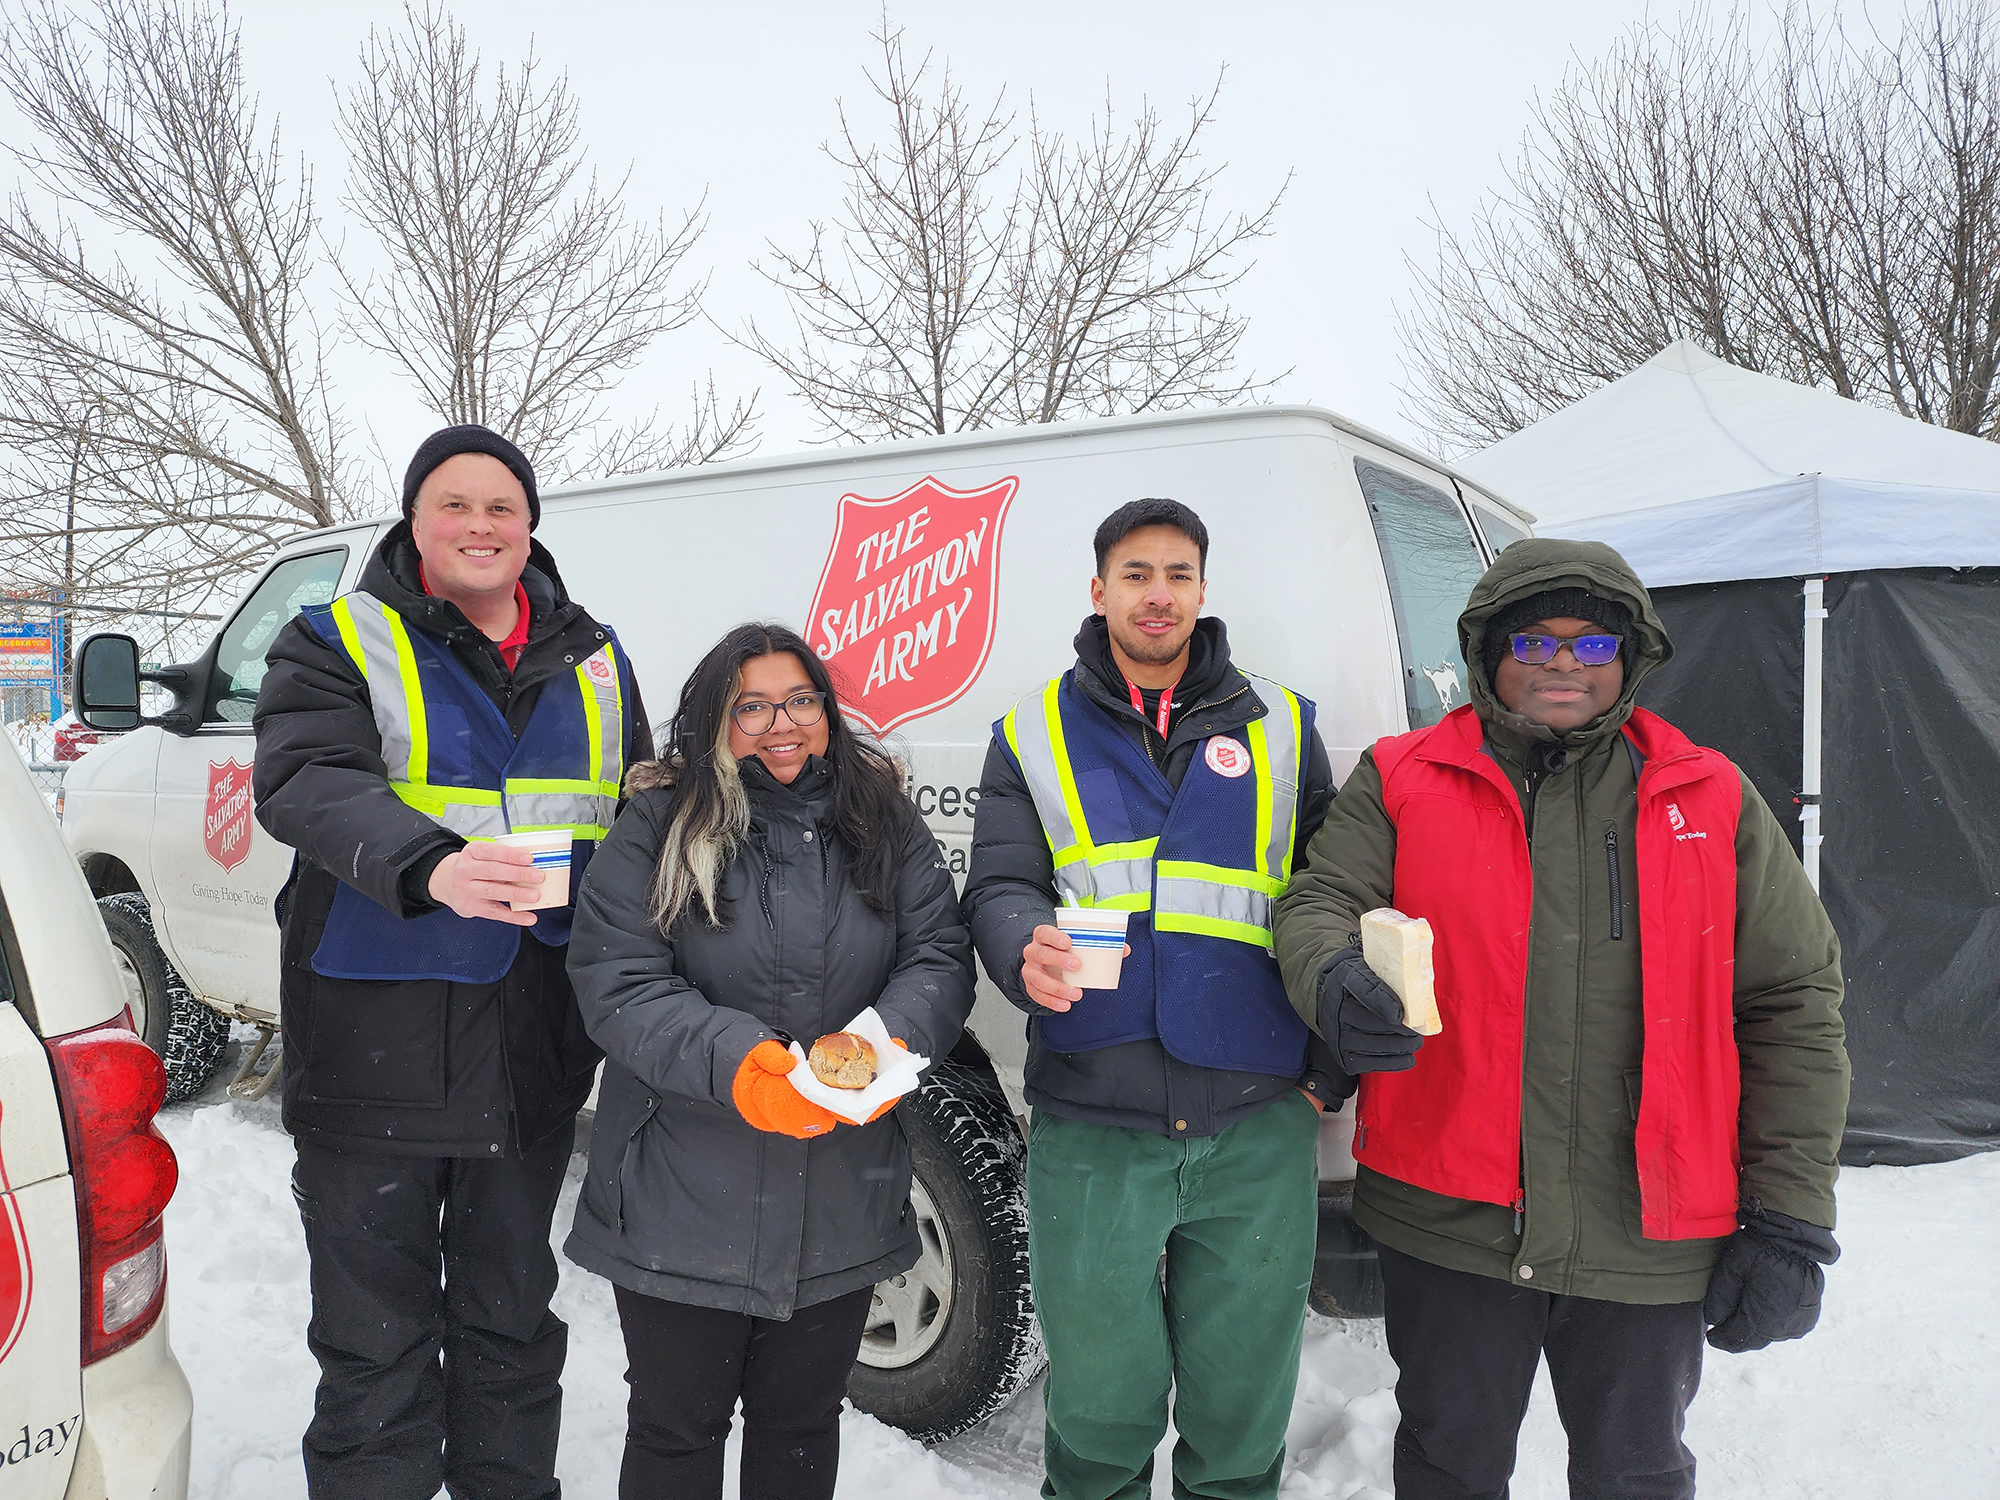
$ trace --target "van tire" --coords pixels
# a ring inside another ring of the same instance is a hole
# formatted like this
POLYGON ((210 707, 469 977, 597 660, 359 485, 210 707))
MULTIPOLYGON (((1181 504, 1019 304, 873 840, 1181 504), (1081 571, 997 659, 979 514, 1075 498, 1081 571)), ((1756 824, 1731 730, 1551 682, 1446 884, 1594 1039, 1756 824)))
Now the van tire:
POLYGON ((101 897, 97 904, 131 1003, 135 1028, 149 1047, 161 1054, 167 1070, 167 1102, 175 1102, 200 1092, 221 1062, 228 1035, 228 1021, 194 996, 160 949, 144 895, 133 891, 101 897))
POLYGON ((1000 1409, 1045 1367, 1046 1355, 1029 1288, 1025 1142, 996 1084, 978 1071, 950 1061, 939 1061, 918 1093, 903 1100, 896 1111, 911 1149, 914 1179, 912 1199, 924 1240, 923 1258, 910 1274, 881 1283, 847 1392, 857 1407, 929 1444, 963 1433, 1000 1409), (899 1298, 907 1309, 913 1286, 925 1287, 923 1336, 903 1339, 888 1314, 899 1298), (912 1341, 922 1352, 909 1358, 912 1341))

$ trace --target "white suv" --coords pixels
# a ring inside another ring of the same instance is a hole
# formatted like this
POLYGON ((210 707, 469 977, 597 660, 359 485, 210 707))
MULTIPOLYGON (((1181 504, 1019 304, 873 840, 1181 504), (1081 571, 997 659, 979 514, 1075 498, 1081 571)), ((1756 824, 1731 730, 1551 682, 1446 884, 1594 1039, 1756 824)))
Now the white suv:
POLYGON ((130 1029, 124 988, 90 892, 20 757, 10 745, 0 748, 0 1047, 0 1495, 13 1500, 185 1500, 193 1407, 189 1385, 169 1346, 165 1319, 166 1263, 161 1217, 177 1181, 176 1159, 152 1122, 166 1088, 160 1060, 130 1029))

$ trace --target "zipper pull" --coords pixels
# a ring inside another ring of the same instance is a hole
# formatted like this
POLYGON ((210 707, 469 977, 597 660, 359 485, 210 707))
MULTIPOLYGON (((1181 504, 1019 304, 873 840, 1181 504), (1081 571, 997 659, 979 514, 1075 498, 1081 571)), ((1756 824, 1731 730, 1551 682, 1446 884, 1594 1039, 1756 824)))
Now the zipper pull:
POLYGON ((1616 828, 1606 830, 1605 845, 1608 873, 1608 892, 1610 908, 1610 938, 1622 942, 1622 881, 1619 858, 1616 828))
POLYGON ((1525 1209, 1525 1188, 1519 1188, 1512 1203, 1514 1214, 1514 1232, 1517 1237, 1523 1233, 1525 1209))
POLYGON ((1365 1149, 1368 1126, 1364 1123, 1357 1123, 1353 1144, 1355 1150, 1365 1149))

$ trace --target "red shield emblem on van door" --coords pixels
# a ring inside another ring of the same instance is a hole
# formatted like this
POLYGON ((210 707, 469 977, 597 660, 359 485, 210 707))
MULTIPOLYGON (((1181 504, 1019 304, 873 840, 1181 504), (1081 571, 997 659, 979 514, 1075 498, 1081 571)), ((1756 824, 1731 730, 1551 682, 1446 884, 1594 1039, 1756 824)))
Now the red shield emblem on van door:
POLYGON ((204 843, 208 854, 226 870, 232 870, 247 858, 252 838, 251 766, 232 761, 210 764, 204 819, 204 843))
MULTIPOLYGON (((33 1292, 33 1274, 24 1225, 6 1173, 4 1158, 0 1158, 0 1362, 5 1360, 24 1330, 33 1292)), ((4 1112, 4 1102, 0 1102, 0 1112, 4 1112)))
POLYGON ((879 501, 850 494, 840 498, 837 529, 810 609, 807 639, 835 674, 843 710, 878 735, 956 700, 970 688, 989 658, 997 609, 996 577, 1002 527, 1019 480, 1011 476, 975 490, 959 491, 928 477, 899 494, 879 501))

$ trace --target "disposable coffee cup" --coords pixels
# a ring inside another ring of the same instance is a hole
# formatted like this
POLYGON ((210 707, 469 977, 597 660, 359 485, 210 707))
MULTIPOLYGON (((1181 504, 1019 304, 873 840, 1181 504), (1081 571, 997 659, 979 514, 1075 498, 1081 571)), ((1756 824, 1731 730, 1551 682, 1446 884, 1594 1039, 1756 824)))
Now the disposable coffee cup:
POLYGON ((569 902, 573 836, 569 830, 542 830, 498 835, 491 840, 495 844, 531 851, 533 858, 532 868, 544 876, 539 896, 531 901, 515 901, 510 904, 514 911, 527 911, 563 907, 569 902))
POLYGON ((1064 907, 1056 910, 1056 926, 1071 939, 1071 951, 1081 962, 1081 968, 1067 973, 1067 982, 1085 989, 1115 989, 1119 985, 1129 912, 1115 909, 1064 907))

